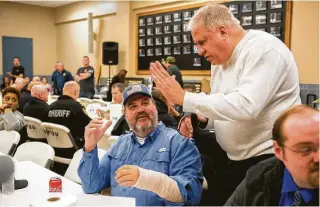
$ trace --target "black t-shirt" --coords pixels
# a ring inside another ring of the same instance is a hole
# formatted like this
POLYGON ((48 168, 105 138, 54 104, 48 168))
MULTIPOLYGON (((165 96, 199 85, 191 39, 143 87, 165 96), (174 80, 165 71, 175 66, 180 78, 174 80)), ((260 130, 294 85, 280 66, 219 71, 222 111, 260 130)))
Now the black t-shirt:
POLYGON ((91 74, 91 76, 89 78, 85 79, 79 81, 80 87, 80 91, 84 93, 94 93, 94 68, 90 66, 86 66, 88 67, 82 67, 78 69, 77 74, 78 76, 81 73, 87 73, 87 72, 91 74))
POLYGON ((79 149, 83 148, 84 142, 84 136, 85 128, 91 120, 85 112, 84 107, 79 103, 70 97, 65 95, 61 95, 58 100, 52 103, 45 112, 43 118, 44 122, 48 122, 62 125, 67 127, 70 131, 79 149))
MULTIPOLYGON (((24 76, 24 70, 25 70, 23 66, 19 65, 21 66, 15 67, 13 67, 12 70, 12 75, 16 76, 20 76, 18 75, 23 74, 23 78, 24 76)), ((14 77, 12 77, 12 78, 14 82, 16 78, 14 77)))

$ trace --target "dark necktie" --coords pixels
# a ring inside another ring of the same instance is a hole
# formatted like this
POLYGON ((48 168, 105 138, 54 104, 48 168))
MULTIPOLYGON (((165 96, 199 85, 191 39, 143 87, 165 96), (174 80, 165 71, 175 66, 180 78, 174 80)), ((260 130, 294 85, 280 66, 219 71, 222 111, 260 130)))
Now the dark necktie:
POLYGON ((301 206, 305 205, 305 203, 301 194, 299 191, 295 191, 297 192, 294 192, 292 202, 290 206, 301 206))

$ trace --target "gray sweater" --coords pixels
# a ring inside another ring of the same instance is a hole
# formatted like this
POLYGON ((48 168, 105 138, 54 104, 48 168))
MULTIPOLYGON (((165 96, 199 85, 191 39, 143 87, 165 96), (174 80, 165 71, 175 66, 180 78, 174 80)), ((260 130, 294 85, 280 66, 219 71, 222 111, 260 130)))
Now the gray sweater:
POLYGON ((15 131, 19 132, 25 125, 25 122, 24 117, 20 112, 16 110, 17 111, 6 113, 8 114, 0 114, 0 130, 15 131))

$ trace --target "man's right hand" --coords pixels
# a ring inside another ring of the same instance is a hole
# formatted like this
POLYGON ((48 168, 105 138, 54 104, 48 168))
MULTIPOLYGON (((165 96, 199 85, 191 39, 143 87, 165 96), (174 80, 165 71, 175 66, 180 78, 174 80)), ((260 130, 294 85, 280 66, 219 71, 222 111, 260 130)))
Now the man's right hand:
POLYGON ((101 120, 97 119, 94 119, 86 126, 85 131, 85 151, 87 152, 91 152, 96 146, 98 142, 103 136, 105 132, 110 126, 112 122, 110 121, 101 120))
MULTIPOLYGON (((192 138, 193 136, 193 128, 191 118, 190 116, 186 116, 182 118, 179 124, 178 129, 182 135, 186 138, 192 138)), ((205 122, 207 121, 206 118, 199 115, 197 115, 197 119, 201 122, 205 122)))

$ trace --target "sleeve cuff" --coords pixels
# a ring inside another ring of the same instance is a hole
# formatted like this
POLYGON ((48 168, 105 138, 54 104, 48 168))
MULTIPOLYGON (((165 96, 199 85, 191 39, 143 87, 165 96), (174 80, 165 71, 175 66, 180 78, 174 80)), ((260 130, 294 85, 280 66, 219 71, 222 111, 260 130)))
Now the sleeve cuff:
POLYGON ((198 99, 197 98, 197 94, 194 94, 189 92, 185 92, 183 104, 183 111, 186 112, 191 112, 196 113, 195 108, 196 110, 196 104, 194 100, 198 99))
POLYGON ((83 158, 86 159, 87 158, 92 159, 94 157, 98 157, 98 151, 96 146, 92 151, 88 152, 85 151, 85 147, 83 147, 83 158))

